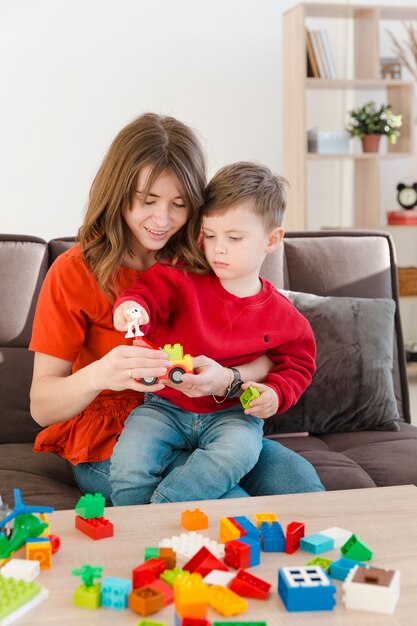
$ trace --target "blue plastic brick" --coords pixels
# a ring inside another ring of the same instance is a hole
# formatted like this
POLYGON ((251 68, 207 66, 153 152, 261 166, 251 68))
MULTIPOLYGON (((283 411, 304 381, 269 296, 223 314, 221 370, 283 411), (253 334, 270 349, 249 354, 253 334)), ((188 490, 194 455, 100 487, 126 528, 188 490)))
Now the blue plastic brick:
POLYGON ((240 537, 238 541, 245 544, 249 545, 250 549, 250 567, 252 567, 260 564, 261 552, 261 545, 259 540, 254 539, 250 537, 244 536, 245 537, 240 537))
POLYGON ((278 577, 278 592, 288 612, 304 611, 313 611, 332 610, 336 602, 334 596, 336 592, 336 588, 322 569, 316 566, 310 567, 300 566, 302 567, 286 567, 279 570, 278 577))
POLYGON ((260 535, 260 531, 247 517, 243 516, 234 516, 233 518, 246 532, 246 536, 255 539, 259 539, 260 535))
POLYGON ((262 522, 260 527, 262 542, 263 552, 285 552, 285 546, 286 542, 284 533, 283 532, 281 524, 276 521, 271 522, 273 523, 266 522, 262 522))
POLYGON ((332 563, 330 567, 330 577, 343 581, 345 580, 350 570, 357 565, 364 566, 365 564, 361 562, 346 558, 340 558, 332 563))
POLYGON ((334 549, 334 542, 333 538, 327 536, 320 533, 315 533, 304 537, 300 538, 300 549, 315 554, 319 554, 326 551, 334 549))
POLYGON ((103 607, 108 608, 112 608, 120 610, 126 609, 128 605, 128 596, 132 589, 132 582, 126 579, 113 577, 108 577, 103 580, 102 581, 101 602, 103 607))

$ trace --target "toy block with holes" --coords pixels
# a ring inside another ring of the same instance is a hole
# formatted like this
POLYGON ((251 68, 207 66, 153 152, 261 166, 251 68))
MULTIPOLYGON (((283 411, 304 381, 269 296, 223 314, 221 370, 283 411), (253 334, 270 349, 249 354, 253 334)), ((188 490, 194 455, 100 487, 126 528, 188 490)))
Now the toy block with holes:
POLYGON ((172 603, 174 599, 174 594, 172 586, 171 586, 160 578, 157 578, 146 586, 150 587, 160 593, 164 596, 164 606, 168 605, 172 603))
POLYGON ((83 608, 96 609, 101 606, 101 583, 95 583, 94 578, 101 578, 103 569, 102 567, 85 564, 80 567, 71 571, 72 575, 81 577, 83 584, 74 591, 74 604, 83 608))
POLYGON ((28 582, 11 578, 0 576, 0 624, 9 624, 16 620, 31 610, 49 596, 49 592, 34 581, 28 582))
POLYGON ((26 543, 26 558, 29 560, 34 560, 39 561, 40 567, 41 570, 50 569, 52 566, 52 546, 49 538, 45 537, 38 537, 30 539, 26 543))
POLYGON ((274 522, 278 522, 278 519, 275 513, 254 513, 255 523, 258 529, 260 529, 261 524, 264 522, 270 523, 274 522))
POLYGON ((321 568, 316 566, 307 567, 302 566, 300 567, 285 567, 280 569, 278 575, 278 592, 287 610, 291 612, 296 611, 313 611, 332 610, 336 602, 334 596, 336 592, 336 588, 321 568))
POLYGON ((267 598, 270 591, 271 585, 265 581, 242 569, 240 569, 227 587, 242 597, 262 599, 262 600, 267 598))
POLYGON ((92 539, 94 540, 98 540, 111 537, 114 535, 114 528, 112 522, 111 522, 103 517, 85 518, 76 514, 75 519, 75 528, 92 539))
POLYGON ((246 409, 250 407, 250 404, 252 400, 254 400, 260 396, 260 392, 257 388, 253 386, 249 386, 241 395, 239 399, 243 408, 246 409))
POLYGON ((264 552, 285 552, 286 540, 280 523, 276 521, 271 522, 261 522, 260 527, 262 548, 264 552))
POLYGON ((130 580, 116 577, 108 577, 103 579, 101 587, 101 603, 103 608, 110 608, 118 610, 123 610, 127 608, 128 604, 128 597, 132 589, 132 584, 130 580))
POLYGON ((285 550, 287 554, 291 554, 298 550, 300 546, 300 541, 302 537, 304 537, 305 532, 305 528, 304 523, 293 521, 287 525, 286 534, 286 546, 285 550))
POLYGON ((228 617, 240 614, 246 611, 248 607, 248 603, 240 596, 231 590, 221 586, 214 586, 209 587, 209 596, 208 601, 210 606, 222 615, 228 617))
POLYGON ((162 574, 167 569, 164 560, 160 558, 151 558, 133 569, 132 572, 132 584, 134 589, 147 585, 152 582, 162 574))
POLYGON ((329 574, 330 567, 333 562, 331 560, 320 557, 316 557, 305 563, 305 567, 312 566, 318 566, 322 568, 325 572, 329 574))
POLYGON ((183 565, 183 569, 192 573, 196 572, 200 574, 204 577, 211 571, 214 569, 228 571, 227 566, 210 552, 204 545, 187 563, 183 565))
POLYGON ((225 549, 224 562, 228 565, 236 569, 240 569, 241 568, 245 569, 250 567, 250 546, 241 542, 240 540, 236 540, 225 543, 225 549))
POLYGON ((99 493, 93 494, 86 494, 80 497, 77 503, 75 508, 76 514, 80 516, 85 519, 98 518, 103 517, 104 512, 105 500, 104 496, 99 493))
POLYGON ((333 538, 327 536, 320 533, 314 533, 309 535, 305 536, 300 539, 300 549, 314 554, 318 554, 334 549, 334 542, 333 538))
POLYGON ((208 527, 208 516, 204 512, 197 508, 193 510, 186 510, 182 512, 181 517, 181 524, 186 530, 191 531, 207 529, 208 527))
POLYGON ((181 564, 189 560, 200 548, 204 546, 208 548, 210 552, 220 559, 224 557, 224 545, 218 543, 205 536, 192 531, 188 533, 183 533, 179 536, 174 536, 170 538, 165 538, 158 543, 159 547, 170 547, 175 551, 177 558, 177 562, 181 562, 181 564))
POLYGON ((373 555, 372 551, 366 543, 361 540, 353 533, 348 540, 341 548, 341 552, 343 557, 355 560, 366 561, 370 560, 373 555))
POLYGON ((343 585, 343 603, 347 609, 353 609, 378 613, 391 614, 393 613, 397 604, 400 593, 400 571, 396 570, 390 570, 374 567, 357 565, 349 571, 348 575, 343 585))
POLYGON ((147 616, 157 612, 165 606, 165 598, 163 594, 157 590, 149 586, 144 586, 137 589, 133 589, 128 595, 128 605, 131 610, 143 616, 147 616))
POLYGON ((30 582, 36 579, 40 572, 40 564, 38 560, 30 560, 13 558, 5 564, 0 570, 0 574, 6 578, 13 578, 27 582, 30 582))
POLYGON ((166 624, 165 623, 157 622, 150 620, 144 619, 146 620, 142 620, 135 626, 166 626, 166 624))
POLYGON ((343 557, 331 563, 329 570, 329 574, 332 578, 344 581, 351 569, 357 565, 364 566, 365 564, 359 561, 348 559, 343 557))

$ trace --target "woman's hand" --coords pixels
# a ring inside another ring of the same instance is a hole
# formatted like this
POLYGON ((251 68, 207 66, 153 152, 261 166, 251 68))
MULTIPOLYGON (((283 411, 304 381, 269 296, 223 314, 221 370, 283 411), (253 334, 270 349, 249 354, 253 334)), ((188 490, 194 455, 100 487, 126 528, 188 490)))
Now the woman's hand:
POLYGON ((167 381, 165 385, 176 388, 189 397, 200 397, 210 395, 225 395, 231 381, 231 373, 229 369, 222 366, 214 360, 203 355, 201 355, 193 358, 194 374, 184 374, 180 385, 176 385, 167 381))
POLYGON ((264 419, 266 419, 276 414, 279 406, 278 397, 275 391, 267 385, 255 382, 247 382, 242 385, 242 390, 244 391, 250 386, 256 387, 260 393, 259 397, 251 401, 249 408, 245 409, 245 414, 264 419))
POLYGON ((167 368, 171 363, 163 351, 146 348, 132 345, 133 346, 118 346, 114 348, 99 360, 90 365, 90 381, 94 389, 98 392, 107 389, 118 391, 129 389, 142 392, 160 390, 164 388, 164 384, 145 385, 137 380, 145 377, 152 378, 162 377, 167 373, 167 368))
POLYGON ((133 320, 132 311, 138 311, 141 317, 137 318, 140 325, 146 325, 149 321, 149 317, 147 311, 140 305, 134 301, 125 301, 116 308, 113 314, 113 324, 115 329, 122 332, 128 330, 128 323, 133 320))

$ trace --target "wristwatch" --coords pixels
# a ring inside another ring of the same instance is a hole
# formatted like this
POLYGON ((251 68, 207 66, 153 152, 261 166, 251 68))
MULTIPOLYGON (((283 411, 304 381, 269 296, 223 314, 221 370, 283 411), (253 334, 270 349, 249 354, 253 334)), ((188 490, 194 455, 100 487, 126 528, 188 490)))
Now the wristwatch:
POLYGON ((233 375, 233 379, 230 385, 228 394, 227 395, 228 398, 233 398, 237 397, 241 395, 241 387, 243 383, 239 370, 233 367, 227 368, 232 371, 233 375))

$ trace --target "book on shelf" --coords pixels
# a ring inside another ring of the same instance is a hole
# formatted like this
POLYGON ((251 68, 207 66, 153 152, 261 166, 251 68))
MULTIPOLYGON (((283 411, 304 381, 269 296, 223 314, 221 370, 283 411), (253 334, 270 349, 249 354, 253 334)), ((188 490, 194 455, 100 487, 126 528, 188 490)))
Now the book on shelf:
POLYGON ((316 58, 314 52, 310 33, 308 29, 306 29, 306 37, 307 59, 307 76, 309 77, 320 78, 320 74, 316 58))
POLYGON ((336 74, 335 67, 332 53, 327 31, 323 29, 315 30, 307 31, 307 51, 308 57, 313 73, 313 77, 328 79, 336 79, 336 74), (313 58, 317 67, 317 73, 314 72, 313 58))
POLYGON ((319 32, 320 33, 321 39, 323 45, 325 58, 326 60, 326 64, 330 79, 336 79, 336 72, 332 52, 328 35, 327 30, 321 28, 319 32))

